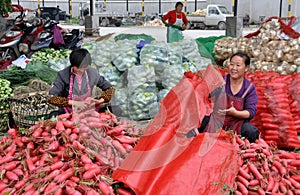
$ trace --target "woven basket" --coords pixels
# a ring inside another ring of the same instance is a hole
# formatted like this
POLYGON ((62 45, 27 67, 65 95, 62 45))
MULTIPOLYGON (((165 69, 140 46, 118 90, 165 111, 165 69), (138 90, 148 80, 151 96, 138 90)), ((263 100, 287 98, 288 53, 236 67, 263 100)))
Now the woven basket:
POLYGON ((8 128, 8 124, 9 116, 8 116, 10 112, 10 107, 11 99, 9 98, 0 98, 0 108, 1 106, 0 111, 0 135, 1 135, 7 132, 8 128))
POLYGON ((40 118, 48 119, 51 112, 56 110, 59 109, 55 106, 48 103, 48 98, 49 96, 44 94, 38 93, 33 93, 22 97, 14 98, 11 103, 11 111, 15 122, 18 127, 25 127, 25 128, 29 127, 38 123, 40 118))

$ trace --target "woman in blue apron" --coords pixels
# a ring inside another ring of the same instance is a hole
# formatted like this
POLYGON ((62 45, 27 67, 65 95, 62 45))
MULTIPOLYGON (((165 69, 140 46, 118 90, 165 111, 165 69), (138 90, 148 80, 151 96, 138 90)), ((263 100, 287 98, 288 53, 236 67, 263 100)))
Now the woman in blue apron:
MULTIPOLYGON (((238 134, 242 136, 247 138, 250 142, 254 142, 258 137, 259 133, 257 128, 250 123, 250 120, 255 116, 257 109, 256 104, 258 100, 258 95, 257 95, 255 86, 251 82, 245 78, 245 73, 248 69, 250 64, 250 60, 249 56, 245 53, 241 52, 237 52, 231 56, 230 61, 229 70, 229 74, 225 75, 225 80, 226 84, 221 88, 219 88, 211 93, 211 97, 214 98, 214 109, 211 115, 204 118, 200 127, 198 130, 200 133, 205 132, 214 132, 220 128, 227 130, 234 130, 238 134)), ((188 135, 189 136, 197 135, 195 134, 199 132, 190 131, 188 135)))
POLYGON ((162 20, 164 24, 168 27, 167 30, 167 41, 168 43, 173 42, 177 42, 181 40, 183 40, 184 37, 183 36, 182 31, 186 29, 188 24, 188 20, 186 17, 185 13, 182 12, 183 5, 181 2, 177 2, 175 6, 175 10, 170 11, 165 15, 163 16, 162 20))
POLYGON ((90 53, 85 49, 80 49, 72 51, 70 55, 70 61, 71 65, 60 71, 58 73, 57 77, 54 82, 52 87, 49 92, 52 97, 47 101, 50 103, 60 107, 60 109, 51 113, 51 116, 54 116, 68 112, 70 113, 74 111, 79 112, 89 108, 93 107, 98 110, 101 104, 110 101, 114 92, 114 89, 110 83, 106 81, 104 77, 99 75, 98 71, 90 66, 92 61, 90 53), (92 89, 95 87, 99 87, 103 92, 101 96, 95 99, 92 98, 92 89))

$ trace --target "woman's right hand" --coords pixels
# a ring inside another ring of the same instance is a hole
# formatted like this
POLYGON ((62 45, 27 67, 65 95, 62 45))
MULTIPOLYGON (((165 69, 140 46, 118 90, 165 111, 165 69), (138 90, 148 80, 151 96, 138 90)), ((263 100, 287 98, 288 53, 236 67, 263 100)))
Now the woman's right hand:
POLYGON ((73 107, 74 110, 78 111, 82 111, 86 109, 87 109, 88 106, 88 102, 84 101, 81 101, 69 100, 69 105, 73 107))

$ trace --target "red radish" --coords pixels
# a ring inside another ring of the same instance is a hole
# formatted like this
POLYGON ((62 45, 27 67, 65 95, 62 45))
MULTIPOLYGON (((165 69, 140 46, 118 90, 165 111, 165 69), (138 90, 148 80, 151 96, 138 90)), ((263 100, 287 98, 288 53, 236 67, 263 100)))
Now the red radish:
POLYGON ((7 184, 4 183, 0 183, 0 192, 5 189, 6 189, 7 185, 7 184))
POLYGON ((55 163, 50 166, 50 170, 53 170, 51 171, 62 168, 64 164, 62 161, 59 161, 55 163))
POLYGON ((278 192, 279 184, 278 182, 275 182, 274 186, 271 192, 273 193, 271 194, 277 193, 278 192))
POLYGON ((15 169, 11 171, 13 172, 17 175, 19 176, 23 176, 24 175, 23 171, 19 168, 15 169))
POLYGON ((59 170, 53 170, 52 172, 44 177, 44 180, 47 181, 54 178, 59 175, 60 175, 61 171, 59 170))
POLYGON ((33 142, 29 142, 27 145, 27 149, 33 150, 35 147, 34 148, 34 143, 33 142))
POLYGON ((27 143, 31 141, 28 137, 21 137, 21 141, 24 143, 27 143))
POLYGON ((248 180, 243 177, 239 175, 238 174, 237 179, 238 181, 242 183, 245 187, 248 187, 249 186, 249 182, 247 181, 248 180))
POLYGON ((11 188, 8 188, 4 189, 1 193, 1 195, 3 195, 10 194, 13 189, 11 188))
POLYGON ((16 168, 17 166, 20 162, 18 161, 14 161, 7 163, 1 167, 3 168, 1 169, 5 169, 6 171, 10 171, 16 168))
MULTIPOLYGON (((241 192, 236 190, 235 193, 235 195, 243 195, 241 192)), ((118 189, 117 190, 118 192, 118 189)))
POLYGON ((125 190, 127 189, 121 188, 117 188, 117 191, 119 195, 133 195, 133 193, 130 193, 132 192, 125 190))
POLYGON ((300 189, 300 184, 292 178, 289 178, 289 180, 293 186, 297 189, 300 189))
POLYGON ((22 180, 17 182, 14 186, 14 188, 18 189, 17 190, 21 188, 25 185, 27 180, 25 179, 22 180))
POLYGON ((247 189, 242 183, 238 182, 236 182, 237 184, 238 189, 240 189, 241 193, 244 194, 248 194, 249 193, 247 189))
POLYGON ((240 156, 244 159, 253 158, 257 157, 257 153, 245 153, 240 156))
POLYGON ((57 189, 53 195, 63 195, 63 191, 60 187, 58 190, 57 189))
POLYGON ((284 168, 280 162, 276 161, 275 162, 274 160, 273 165, 279 170, 280 174, 284 175, 288 173, 287 172, 285 168, 284 168))
POLYGON ((31 136, 34 138, 42 137, 41 136, 41 135, 43 131, 43 129, 41 128, 39 128, 35 130, 31 136))
POLYGON ((249 182, 249 186, 255 186, 260 184, 260 181, 258 180, 252 180, 249 182))
MULTIPOLYGON (((68 180, 66 181, 66 185, 70 187, 75 188, 77 185, 74 181, 68 180)), ((79 179, 78 183, 80 181, 79 179)))
POLYGON ((29 184, 25 186, 24 191, 26 192, 31 190, 35 190, 34 187, 34 183, 27 183, 29 184))
POLYGON ((47 132, 42 132, 41 137, 43 137, 44 138, 49 136, 50 134, 47 132))
POLYGON ((15 138, 17 137, 17 130, 14 128, 10 128, 7 132, 10 136, 10 137, 14 139, 15 138))
POLYGON ((70 135, 70 142, 72 142, 78 139, 78 138, 77 134, 73 133, 70 135))
POLYGON ((89 189, 91 190, 87 191, 86 195, 98 195, 99 193, 93 189, 89 189))
POLYGON ((120 154, 123 155, 127 154, 127 151, 126 150, 119 141, 115 140, 112 141, 113 146, 117 149, 120 154))
POLYGON ((122 144, 122 145, 128 153, 132 151, 133 150, 133 146, 129 144, 122 144))
POLYGON ((53 189, 56 189, 57 185, 55 182, 52 182, 48 184, 44 190, 44 193, 45 195, 50 194, 53 192, 53 189))
POLYGON ((36 168, 30 157, 26 159, 26 163, 28 168, 30 172, 32 172, 36 170, 36 168))
POLYGON ((66 191, 67 195, 82 195, 80 192, 72 188, 73 187, 66 186, 66 191))
POLYGON ((46 159, 50 157, 48 153, 44 153, 41 158, 40 161, 40 166, 43 166, 45 163, 46 159))
POLYGON ((129 136, 123 135, 118 135, 120 136, 115 136, 115 137, 118 141, 122 143, 133 144, 137 142, 138 140, 138 138, 134 138, 129 136))
POLYGON ((71 113, 63 113, 65 114, 58 115, 57 118, 62 120, 63 119, 70 119, 72 115, 71 113))
POLYGON ((70 135, 72 132, 73 131, 69 128, 67 128, 64 132, 66 133, 64 134, 70 135))
POLYGON ((94 164, 85 164, 84 166, 84 170, 87 171, 91 170, 92 169, 100 169, 100 167, 98 165, 94 164))
POLYGON ((280 191, 285 194, 287 193, 287 189, 281 181, 279 184, 280 191))
POLYGON ((73 134, 78 134, 80 132, 79 128, 73 128, 72 131, 73 134))
POLYGON ((39 156, 33 156, 35 157, 31 157, 32 162, 35 163, 39 160, 39 156))
POLYGON ((59 183, 60 183, 68 179, 73 176, 73 172, 74 170, 73 168, 69 168, 69 169, 59 175, 58 175, 53 179, 56 181, 59 183))
POLYGON ((51 129, 50 132, 51 130, 51 135, 54 136, 56 136, 58 133, 56 129, 51 129))
POLYGON ((4 164, 4 163, 12 161, 14 158, 12 155, 6 155, 5 157, 1 158, 0 159, 0 164, 4 164))
POLYGON ((15 144, 19 147, 21 148, 25 145, 24 144, 22 141, 20 137, 16 137, 14 140, 15 144))
POLYGON ((64 120, 63 123, 64 127, 69 128, 70 128, 74 127, 75 123, 74 125, 74 121, 66 120, 64 120))
POLYGON ((56 123, 56 125, 55 129, 59 132, 61 132, 65 130, 65 128, 63 122, 60 120, 59 119, 56 123))
POLYGON ((70 180, 77 183, 80 181, 80 178, 73 176, 69 178, 71 179, 70 180))
POLYGON ((84 179, 91 179, 98 174, 101 173, 101 169, 97 168, 93 169, 91 169, 85 172, 82 177, 84 179))
POLYGON ((249 168, 250 170, 254 175, 257 179, 262 180, 263 178, 263 177, 257 169, 252 163, 249 163, 249 168))
POLYGON ((73 141, 73 144, 74 148, 82 151, 85 150, 85 146, 84 146, 77 141, 73 141))
POLYGON ((15 156, 14 155, 17 147, 15 143, 13 143, 7 148, 6 148, 5 152, 7 152, 7 155, 15 156))
POLYGON ((92 160, 89 158, 87 154, 83 154, 81 157, 82 162, 86 164, 92 164, 92 160))
POLYGON ((114 195, 112 194, 111 193, 111 189, 110 191, 109 187, 105 182, 101 181, 100 181, 98 185, 99 188, 103 194, 104 195, 114 195))
POLYGON ((289 163, 291 166, 297 167, 300 167, 300 160, 294 160, 289 163))

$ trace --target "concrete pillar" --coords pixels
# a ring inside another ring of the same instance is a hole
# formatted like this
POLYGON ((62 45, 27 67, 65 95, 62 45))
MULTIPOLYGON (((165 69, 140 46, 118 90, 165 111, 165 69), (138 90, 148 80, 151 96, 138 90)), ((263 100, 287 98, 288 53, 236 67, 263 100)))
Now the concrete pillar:
POLYGON ((226 36, 236 37, 240 37, 242 36, 243 26, 243 17, 239 17, 233 16, 231 17, 226 17, 226 36))

